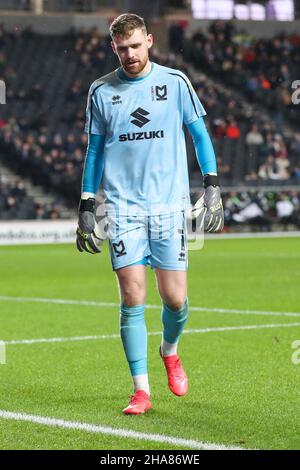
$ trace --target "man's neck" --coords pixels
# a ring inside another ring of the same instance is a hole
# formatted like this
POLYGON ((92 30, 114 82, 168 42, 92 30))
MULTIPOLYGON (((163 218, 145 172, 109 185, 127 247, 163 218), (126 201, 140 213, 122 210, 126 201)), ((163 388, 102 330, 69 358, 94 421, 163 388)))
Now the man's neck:
POLYGON ((144 68, 137 74, 132 74, 128 73, 122 66, 122 69, 125 75, 130 78, 140 78, 146 76, 151 70, 152 65, 150 61, 151 60, 148 60, 144 68))

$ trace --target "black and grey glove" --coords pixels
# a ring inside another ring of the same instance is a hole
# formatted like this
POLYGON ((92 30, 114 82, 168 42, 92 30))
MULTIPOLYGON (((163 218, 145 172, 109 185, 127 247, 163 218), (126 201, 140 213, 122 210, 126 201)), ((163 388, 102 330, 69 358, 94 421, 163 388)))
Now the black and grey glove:
POLYGON ((192 211, 192 217, 195 218, 199 216, 203 219, 201 225, 203 228, 204 232, 218 232, 223 230, 224 224, 224 215, 222 202, 218 178, 216 175, 210 175, 208 174, 204 176, 203 180, 205 191, 203 195, 196 203, 192 211))
POLYGON ((101 253, 101 248, 104 241, 106 237, 104 231, 100 230, 96 222, 94 213, 95 209, 95 198, 89 198, 87 199, 81 199, 79 207, 79 214, 78 227, 76 233, 77 237, 76 242, 77 247, 80 252, 86 251, 92 254, 101 253))

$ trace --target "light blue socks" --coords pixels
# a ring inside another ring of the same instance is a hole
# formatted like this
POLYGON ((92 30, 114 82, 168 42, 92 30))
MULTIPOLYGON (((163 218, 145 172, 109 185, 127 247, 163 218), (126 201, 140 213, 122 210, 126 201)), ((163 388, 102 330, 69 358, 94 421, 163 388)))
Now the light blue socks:
POLYGON ((132 376, 137 376, 147 374, 147 333, 144 315, 145 305, 138 305, 131 307, 121 303, 120 318, 120 328, 121 336, 125 353, 132 376))
POLYGON ((181 335, 188 317, 188 301, 187 298, 182 307, 178 310, 174 311, 168 306, 164 302, 162 312, 163 334, 163 340, 170 344, 174 344, 178 343, 180 336, 181 335))
MULTIPOLYGON (((131 307, 121 303, 120 316, 120 329, 123 346, 133 380, 135 389, 143 388, 144 390, 149 391, 147 365, 147 332, 144 315, 145 305, 138 305, 131 307)), ((169 355, 176 354, 177 350, 177 344, 184 328, 188 315, 188 301, 187 299, 180 309, 175 311, 165 304, 163 304, 162 314, 163 332, 163 344, 162 342, 163 355, 169 355)))

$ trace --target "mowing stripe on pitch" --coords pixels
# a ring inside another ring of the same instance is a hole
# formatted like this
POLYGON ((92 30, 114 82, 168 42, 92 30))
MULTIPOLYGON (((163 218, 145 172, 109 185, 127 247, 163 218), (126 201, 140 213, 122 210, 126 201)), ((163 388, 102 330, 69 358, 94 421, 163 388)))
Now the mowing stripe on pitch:
MULTIPOLYGON (((31 339, 15 340, 1 341, 7 345, 27 344, 44 343, 53 343, 73 341, 85 341, 94 340, 113 339, 121 337, 119 334, 111 334, 109 335, 101 335, 79 336, 70 337, 52 338, 43 338, 31 339)), ((292 323, 282 324, 276 323, 278 324, 252 325, 233 326, 227 327, 216 327, 197 329, 187 329, 183 331, 183 334, 194 334, 216 332, 237 331, 262 329, 275 328, 300 327, 300 323, 292 323)), ((155 335, 160 335, 163 333, 160 331, 158 332, 148 332, 148 336, 155 335)))
POLYGON ((242 447, 227 446, 226 445, 181 438, 158 434, 145 433, 134 431, 127 429, 114 428, 95 424, 84 423, 34 415, 12 412, 4 410, 0 410, 0 418, 11 420, 26 422, 42 425, 87 432, 101 434, 116 436, 122 438, 133 439, 170 444, 171 445, 192 449, 207 450, 244 450, 242 447))
MULTIPOLYGON (((106 308, 104 307, 113 308, 119 308, 121 304, 113 302, 90 301, 84 300, 58 299, 51 298, 27 297, 0 296, 0 301, 30 302, 45 303, 61 304, 66 305, 77 305, 95 307, 106 308)), ((189 307, 189 311, 200 312, 206 312, 230 314, 256 315, 261 316, 279 316, 296 317, 300 317, 300 312, 286 312, 266 311, 242 309, 211 308, 209 307, 189 307)), ((161 311, 161 305, 146 304, 145 307, 148 309, 157 310, 161 311)))

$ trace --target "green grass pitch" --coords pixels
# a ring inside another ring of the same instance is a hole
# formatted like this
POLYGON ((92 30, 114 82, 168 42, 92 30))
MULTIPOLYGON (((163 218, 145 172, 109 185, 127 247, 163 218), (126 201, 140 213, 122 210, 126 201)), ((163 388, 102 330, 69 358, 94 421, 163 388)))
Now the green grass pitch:
MULTIPOLYGON (((186 329, 199 330, 182 335, 179 350, 190 381, 190 391, 186 397, 178 398, 169 392, 163 367, 158 355, 159 335, 148 335, 149 371, 153 409, 144 416, 126 417, 121 414, 131 392, 131 382, 120 339, 112 337, 77 341, 6 344, 6 364, 0 364, 0 410, 91 424, 144 433, 252 449, 300 449, 300 365, 292 363, 292 343, 300 338, 300 326, 280 326, 300 322, 300 316, 270 315, 265 312, 300 312, 300 238, 278 238, 280 239, 208 240, 201 251, 192 251, 189 255, 189 301, 191 307, 206 307, 207 311, 191 311, 186 329), (212 308, 238 309, 240 313, 214 312, 212 308), (280 325, 264 329, 258 326, 275 324, 280 325), (217 330, 224 327, 240 327, 240 329, 217 330), (254 309, 258 314, 244 312, 254 309), (203 332, 207 327, 216 330, 203 332), (251 324, 254 329, 244 329, 251 324)), ((98 256, 78 253, 72 245, 0 247, 0 341, 48 338, 60 338, 119 334, 118 306, 84 305, 76 301, 88 300, 118 304, 119 299, 115 276, 111 269, 107 248, 98 256), (70 304, 47 302, 41 299, 68 299, 76 302, 70 304), (40 301, 27 301, 37 297, 40 301)), ((181 449, 179 445, 97 433, 0 418, 0 449, 181 449)), ((148 332, 161 332, 160 308, 146 310, 148 332)), ((148 268, 148 289, 147 304, 160 305, 153 272, 148 268)))

